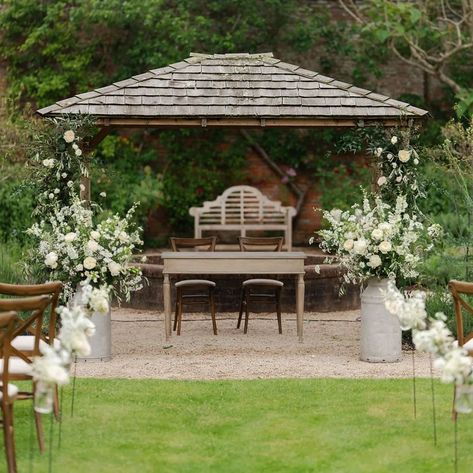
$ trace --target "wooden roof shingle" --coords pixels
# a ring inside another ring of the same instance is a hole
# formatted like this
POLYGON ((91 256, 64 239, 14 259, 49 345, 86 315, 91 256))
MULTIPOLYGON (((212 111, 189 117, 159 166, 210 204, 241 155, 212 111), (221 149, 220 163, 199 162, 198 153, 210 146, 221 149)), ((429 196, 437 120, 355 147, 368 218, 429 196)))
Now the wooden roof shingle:
POLYGON ((82 113, 95 116, 99 122, 111 125, 129 124, 158 125, 175 124, 197 126, 205 121, 205 125, 238 125, 263 124, 267 126, 318 126, 317 123, 354 125, 363 121, 381 121, 393 123, 403 118, 421 119, 427 116, 429 112, 390 98, 281 61, 269 54, 193 54, 183 61, 161 68, 152 70, 95 90, 83 93, 38 110, 41 116, 56 116, 82 113))

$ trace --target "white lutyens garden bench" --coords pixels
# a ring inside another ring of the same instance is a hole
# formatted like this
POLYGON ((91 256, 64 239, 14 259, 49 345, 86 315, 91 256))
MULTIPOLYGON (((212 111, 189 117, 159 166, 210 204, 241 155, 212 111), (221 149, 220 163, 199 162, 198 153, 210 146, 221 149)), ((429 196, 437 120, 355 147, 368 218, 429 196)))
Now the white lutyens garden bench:
POLYGON ((280 231, 284 233, 284 248, 290 251, 292 247, 292 219, 296 214, 295 208, 282 206, 279 201, 271 201, 257 189, 250 186, 243 185, 230 187, 214 201, 205 201, 202 207, 193 207, 188 211, 194 218, 194 230, 195 238, 201 238, 203 231, 239 231, 241 236, 246 236, 247 231, 280 231))

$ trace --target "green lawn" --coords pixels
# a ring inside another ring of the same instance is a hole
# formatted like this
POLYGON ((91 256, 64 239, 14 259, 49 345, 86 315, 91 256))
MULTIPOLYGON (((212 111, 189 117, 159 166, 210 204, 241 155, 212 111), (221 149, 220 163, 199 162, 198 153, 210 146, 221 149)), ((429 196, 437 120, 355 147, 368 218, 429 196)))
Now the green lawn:
MULTIPOLYGON (((61 449, 58 448, 58 424, 53 425, 54 450, 52 471, 59 473, 90 472, 104 473, 209 472, 241 473, 246 472, 388 473, 453 472, 453 425, 449 418, 451 387, 436 383, 439 443, 435 448, 433 444, 429 380, 418 380, 418 417, 413 420, 411 380, 335 380, 331 379, 189 382, 149 380, 102 380, 78 379, 74 418, 70 417, 70 385, 64 391, 64 414, 61 449)), ((17 447, 20 473, 48 471, 48 454, 41 457, 36 452, 30 465, 30 402, 16 402, 17 447)), ((473 441, 472 417, 464 416, 459 419, 459 472, 473 472, 471 448, 473 441)), ((45 416, 45 426, 48 433, 50 428, 49 418, 45 416)))

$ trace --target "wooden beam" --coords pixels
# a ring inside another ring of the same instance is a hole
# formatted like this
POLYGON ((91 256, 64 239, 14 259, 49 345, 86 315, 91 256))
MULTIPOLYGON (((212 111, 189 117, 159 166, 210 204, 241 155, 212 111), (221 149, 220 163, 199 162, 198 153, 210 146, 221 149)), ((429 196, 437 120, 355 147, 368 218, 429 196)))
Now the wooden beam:
MULTIPOLYGON (((239 127, 243 128, 280 127, 290 128, 351 127, 358 127, 360 118, 343 119, 325 118, 317 118, 319 119, 307 118, 288 117, 284 118, 207 118, 205 122, 205 127, 239 127)), ((112 127, 147 127, 168 128, 185 127, 202 128, 202 118, 133 118, 125 118, 118 117, 114 118, 96 118, 99 125, 108 125, 112 127)), ((403 122, 402 118, 368 118, 364 117, 364 126, 369 126, 382 125, 386 127, 402 126, 403 122)), ((423 120, 421 117, 412 117, 417 121, 423 120)))
POLYGON ((98 146, 103 140, 112 130, 109 126, 102 126, 96 135, 91 138, 86 144, 85 149, 86 152, 90 152, 98 146))

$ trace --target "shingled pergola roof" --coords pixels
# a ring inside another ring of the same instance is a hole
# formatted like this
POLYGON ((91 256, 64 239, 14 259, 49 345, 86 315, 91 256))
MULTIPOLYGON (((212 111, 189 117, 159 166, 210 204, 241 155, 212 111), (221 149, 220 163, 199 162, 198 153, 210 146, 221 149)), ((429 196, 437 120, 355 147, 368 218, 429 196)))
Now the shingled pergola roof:
POLYGON ((107 126, 264 126, 268 127, 285 126, 309 127, 324 126, 357 126, 377 122, 387 126, 399 124, 402 119, 424 119, 429 112, 390 98, 281 61, 270 54, 193 54, 187 59, 160 69, 155 69, 120 82, 66 99, 37 111, 42 116, 57 116, 75 114, 85 114, 95 116, 99 124, 107 126))

